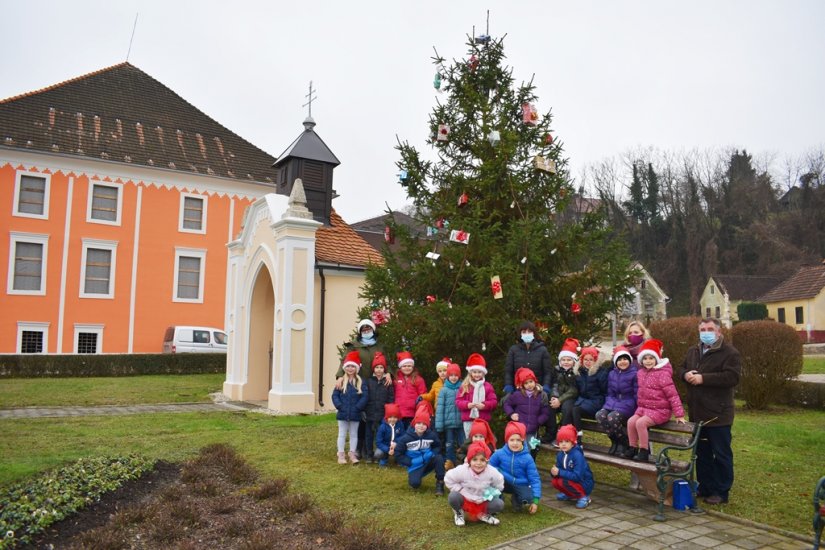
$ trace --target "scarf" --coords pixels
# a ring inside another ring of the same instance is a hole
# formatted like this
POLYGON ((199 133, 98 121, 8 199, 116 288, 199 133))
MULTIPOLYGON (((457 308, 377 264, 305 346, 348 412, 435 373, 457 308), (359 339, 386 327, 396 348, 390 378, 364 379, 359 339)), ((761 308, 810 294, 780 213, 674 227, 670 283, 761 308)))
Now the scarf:
MULTIPOLYGON (((470 381, 470 384, 474 387, 472 403, 481 403, 485 402, 486 398, 486 394, 484 385, 486 380, 483 378, 478 381, 470 381)), ((474 419, 479 417, 479 411, 477 408, 473 408, 470 412, 470 418, 474 419)))

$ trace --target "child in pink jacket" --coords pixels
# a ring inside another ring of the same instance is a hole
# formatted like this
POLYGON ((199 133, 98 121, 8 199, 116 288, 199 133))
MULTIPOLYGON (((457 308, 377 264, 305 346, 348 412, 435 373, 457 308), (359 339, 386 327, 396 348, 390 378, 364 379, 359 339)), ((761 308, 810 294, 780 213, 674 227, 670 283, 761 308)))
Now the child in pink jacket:
POLYGON ((493 412, 498 402, 497 397, 491 384, 484 379, 487 373, 486 362, 483 356, 477 353, 473 353, 468 358, 466 368, 468 374, 458 391, 456 395, 456 404, 461 414, 466 437, 469 438, 470 429, 474 419, 480 418, 489 422, 493 412))
POLYGON ((672 379, 673 371, 668 359, 661 357, 663 346, 661 340, 649 339, 642 346, 638 354, 638 360, 641 366, 637 372, 638 388, 636 412, 628 421, 627 426, 630 446, 623 456, 634 460, 646 462, 649 457, 649 445, 648 428, 668 422, 674 415, 678 423, 685 423, 684 410, 678 393, 672 379))
POLYGON ((405 430, 409 427, 416 412, 416 402, 419 396, 423 395, 427 390, 425 382, 415 367, 415 362, 410 352, 406 351, 397 353, 397 359, 398 371, 396 375, 395 386, 395 401, 399 406, 401 414, 401 419, 405 430))

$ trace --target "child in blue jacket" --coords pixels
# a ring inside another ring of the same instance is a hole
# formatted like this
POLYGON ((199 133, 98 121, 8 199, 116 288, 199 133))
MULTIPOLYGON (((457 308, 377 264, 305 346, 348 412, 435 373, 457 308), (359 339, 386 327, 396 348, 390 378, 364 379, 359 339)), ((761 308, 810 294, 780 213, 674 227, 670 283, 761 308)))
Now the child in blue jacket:
POLYGON ((585 458, 581 448, 577 443, 577 430, 571 423, 563 426, 558 430, 557 439, 560 450, 557 455, 556 464, 551 468, 552 484, 559 492, 556 496, 558 501, 576 500, 576 508, 586 508, 591 502, 590 496, 594 486, 594 481, 591 469, 585 458))
POLYGON ((362 413, 367 405, 368 397, 368 388, 357 373, 361 366, 359 352, 355 350, 348 353, 344 360, 342 367, 344 371, 342 388, 336 387, 332 394, 332 399, 337 411, 336 418, 338 422, 337 456, 339 464, 346 464, 345 449, 346 438, 349 433, 350 446, 349 457, 351 462, 355 464, 359 462, 355 452, 358 444, 358 427, 362 413))
POLYGON ((389 403, 384 406, 384 419, 377 432, 376 437, 376 446, 374 457, 378 461, 379 467, 386 467, 390 456, 395 456, 395 449, 398 441, 404 433, 404 429, 401 420, 401 414, 399 405, 395 403, 389 403))
POLYGON ((461 384, 461 370, 458 364, 452 362, 447 368, 447 376, 437 398, 437 405, 435 411, 435 422, 436 432, 445 436, 444 446, 445 462, 445 469, 449 470, 455 466, 457 461, 456 449, 463 445, 465 437, 461 413, 456 403, 456 396, 461 384))
POLYGON ((505 445, 494 453, 490 460, 490 464, 500 471, 505 481, 504 492, 512 495, 511 500, 514 511, 521 511, 524 505, 529 503, 528 512, 534 515, 537 511, 541 496, 541 480, 534 459, 525 445, 527 429, 523 423, 510 421, 505 428, 505 445))
POLYGON ((440 452, 441 445, 437 435, 430 427, 430 415, 420 410, 413 419, 412 423, 405 433, 397 442, 395 452, 397 463, 407 467, 409 485, 416 489, 420 487, 424 476, 435 470, 436 484, 435 494, 440 496, 444 494, 444 460, 440 452))

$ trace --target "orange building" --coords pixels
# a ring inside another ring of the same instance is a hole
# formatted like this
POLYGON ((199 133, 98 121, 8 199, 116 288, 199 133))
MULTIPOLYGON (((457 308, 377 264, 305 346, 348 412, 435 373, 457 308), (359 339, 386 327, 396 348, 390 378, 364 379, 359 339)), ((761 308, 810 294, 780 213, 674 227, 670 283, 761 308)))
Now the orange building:
POLYGON ((257 198, 276 190, 277 160, 211 119, 161 83, 130 64, 124 63, 53 86, 0 101, 0 262, 8 280, 0 295, 0 353, 106 353, 161 352, 165 327, 178 324, 224 327, 226 294, 227 244, 240 232, 244 210, 257 198))

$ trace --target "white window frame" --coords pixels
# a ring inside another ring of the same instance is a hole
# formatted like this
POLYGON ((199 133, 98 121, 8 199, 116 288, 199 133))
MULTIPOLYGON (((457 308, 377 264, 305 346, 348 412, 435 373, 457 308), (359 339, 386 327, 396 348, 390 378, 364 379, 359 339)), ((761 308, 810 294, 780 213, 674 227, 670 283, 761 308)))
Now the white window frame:
POLYGON ((205 234, 207 230, 207 217, 208 197, 209 196, 191 193, 181 193, 180 196, 179 219, 179 232, 198 234, 205 234), (184 209, 186 198, 192 198, 201 200, 203 206, 202 210, 201 229, 184 228, 184 209))
POLYGON ((116 264, 118 242, 86 238, 82 238, 82 253, 80 271, 80 281, 79 296, 82 298, 105 299, 113 299, 115 294, 115 286, 116 264), (111 250, 111 259, 109 283, 109 294, 85 293, 85 285, 87 262, 87 252, 89 248, 111 250))
POLYGON ((186 303, 203 303, 204 299, 204 286, 207 249, 198 249, 179 247, 175 247, 174 274, 172 297, 173 302, 186 303), (180 265, 180 257, 197 257, 201 259, 200 268, 199 279, 198 298, 194 299, 184 298, 179 298, 177 294, 180 265))
POLYGON ((22 354, 22 335, 24 331, 41 332, 43 336, 42 335, 43 350, 40 354, 48 354, 48 335, 50 323, 48 322, 35 322, 17 321, 17 343, 16 354, 22 354))
POLYGON ((92 223, 117 226, 121 226, 121 219, 123 200, 123 192, 124 188, 123 184, 110 182, 104 182, 96 180, 90 180, 88 189, 87 208, 87 222, 92 223), (92 211, 94 191, 94 186, 102 186, 116 188, 118 192, 117 199, 116 216, 116 220, 107 220, 97 219, 92 217, 92 211))
POLYGON ((103 354, 103 340, 104 324, 82 324, 76 323, 74 326, 73 349, 73 354, 78 354, 78 339, 80 333, 95 333, 97 336, 97 347, 95 354, 103 354))
POLYGON ((48 219, 49 213, 50 185, 51 174, 18 170, 15 179, 15 186, 13 203, 13 215, 19 217, 23 217, 39 219, 48 219), (22 176, 37 177, 45 180, 43 203, 43 214, 36 214, 19 211, 19 204, 20 194, 22 190, 22 176))
POLYGON ((7 294, 14 295, 46 295, 46 286, 48 250, 48 245, 49 235, 10 231, 9 264, 7 284, 7 294), (43 245, 43 253, 41 265, 41 286, 39 290, 20 290, 14 289, 14 280, 15 260, 16 244, 19 242, 31 243, 43 245))

